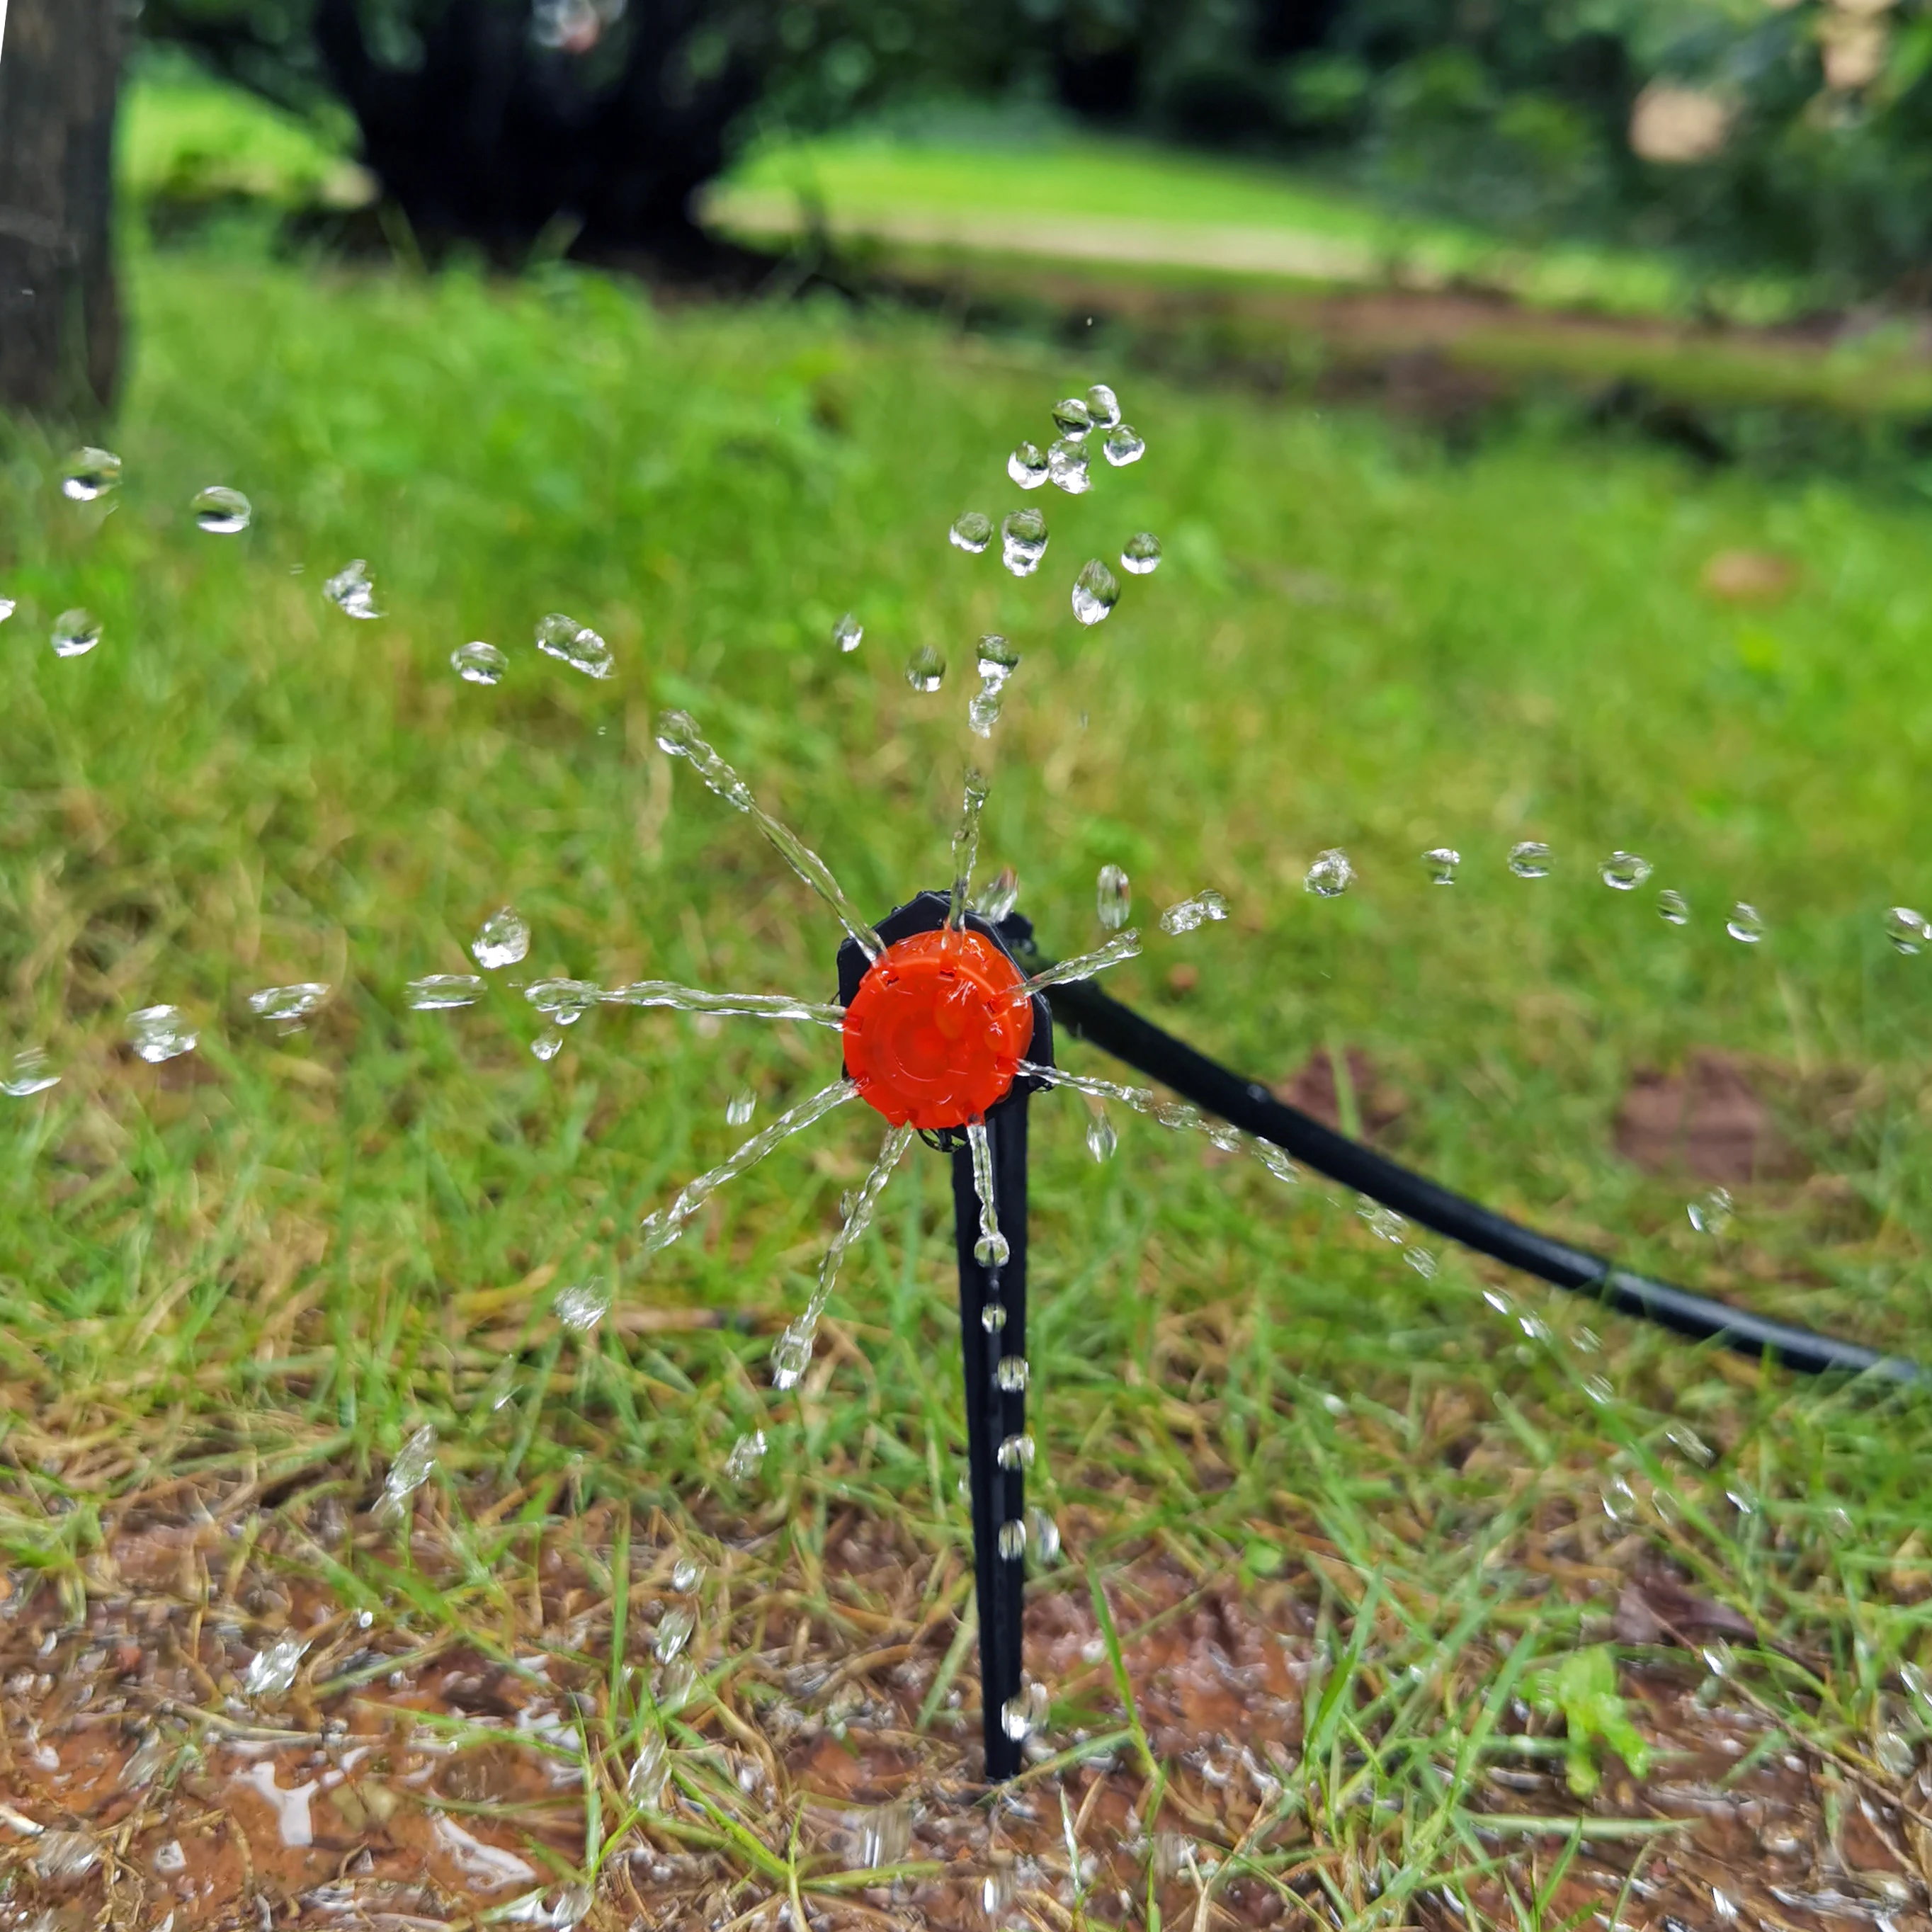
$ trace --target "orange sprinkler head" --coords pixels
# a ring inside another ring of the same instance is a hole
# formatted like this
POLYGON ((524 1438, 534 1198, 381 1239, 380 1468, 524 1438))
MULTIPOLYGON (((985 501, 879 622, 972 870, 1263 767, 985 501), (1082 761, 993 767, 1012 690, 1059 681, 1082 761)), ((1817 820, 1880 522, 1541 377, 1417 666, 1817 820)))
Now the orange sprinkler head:
POLYGON ((961 1127, 1005 1098, 1033 1039, 1034 1018, 1030 1000, 1012 998, 1022 977, 1012 960, 988 939, 968 928, 919 932, 890 945, 866 973, 847 1009, 843 1033, 847 1069, 866 1101, 892 1124, 929 1130, 961 1127))

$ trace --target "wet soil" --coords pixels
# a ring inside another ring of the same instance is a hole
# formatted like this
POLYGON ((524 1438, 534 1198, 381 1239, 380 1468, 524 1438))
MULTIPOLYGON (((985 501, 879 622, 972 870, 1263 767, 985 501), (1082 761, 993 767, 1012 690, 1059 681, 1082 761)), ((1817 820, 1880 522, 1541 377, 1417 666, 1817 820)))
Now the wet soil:
MULTIPOLYGON (((32 1931, 350 1923, 412 1928, 495 1918, 541 1927, 780 1924, 796 1897, 814 1926, 1144 1924, 1150 1893, 1169 1925, 1270 1925, 1366 1907, 1402 1836, 1365 1772, 1375 1731, 1335 1730, 1319 1766, 1303 1762, 1304 1732, 1329 1682, 1340 1553, 1318 1549, 1271 1579, 1201 1572, 1158 1540, 1112 1558, 1106 1592, 1149 1763, 1133 1735, 1082 1562, 1036 1578, 1028 1606, 1028 1661, 1054 1697, 1053 1730, 1027 1742, 1030 1769, 997 1798, 979 1786, 974 1662, 957 1619, 970 1583, 957 1552, 932 1559, 892 1526, 851 1512, 829 1525, 820 1558, 774 1566, 769 1540, 730 1525, 701 1540, 601 1509, 536 1534, 515 1565, 479 1566, 475 1539, 508 1508, 481 1510, 460 1538, 422 1509, 410 1535, 323 1503, 267 1516, 245 1492, 227 1503, 182 1493, 110 1525, 100 1548, 57 1577, 15 1572, 0 1609, 0 1918, 32 1931), (664 1769, 636 1778, 639 1704, 656 1702, 670 1743, 664 1769), (357 1546, 361 1574, 394 1580, 380 1596, 330 1589, 357 1546), (614 1635, 614 1577, 622 1570, 626 1611, 614 1635)), ((1469 1905, 1508 1920, 1506 1886, 1549 1888, 1546 1924, 1616 1916, 1634 1928, 1924 1926, 1932 1813, 1924 1774, 1820 1756, 1785 1739, 1746 1688, 1712 1670, 1713 1645, 1749 1642, 1749 1624, 1656 1564, 1589 1545, 1594 1561, 1551 1560, 1556 1586, 1616 1606, 1616 1635, 1640 1648, 1622 1687, 1657 1760, 1646 1778, 1616 1769, 1586 1799, 1566 1783, 1559 1726, 1516 1703, 1463 1810, 1469 1905)), ((1436 1891, 1408 1900, 1400 1922, 1448 1928, 1466 1908, 1436 1891)), ((1076 1558, 1097 1531, 1071 1510, 1064 1527, 1076 1558)), ((1482 1660, 1444 1654, 1431 1671, 1447 1678, 1482 1660)), ((1446 1778, 1458 1740, 1445 1733, 1437 1758, 1446 1778)), ((1362 1682, 1378 1688, 1372 1641, 1362 1682)))

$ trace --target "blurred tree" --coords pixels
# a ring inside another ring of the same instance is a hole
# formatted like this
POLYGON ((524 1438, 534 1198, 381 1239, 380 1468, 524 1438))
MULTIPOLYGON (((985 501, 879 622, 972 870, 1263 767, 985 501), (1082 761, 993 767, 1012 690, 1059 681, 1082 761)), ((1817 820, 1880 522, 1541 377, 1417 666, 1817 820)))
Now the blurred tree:
POLYGON ((1203 141, 1320 153, 1387 193, 1542 239, 1558 231, 1607 232, 1816 274, 1844 293, 1880 287, 1932 294, 1932 0, 146 0, 147 30, 186 41, 234 77, 298 105, 337 92, 361 122, 368 159, 426 240, 467 235, 514 255, 560 214, 581 222, 586 250, 680 251, 701 246, 687 212, 691 193, 722 164, 731 141, 761 129, 822 126, 886 100, 957 95, 1048 99, 1084 118, 1203 141))
POLYGON ((1010 44, 1000 31, 1002 0, 972 14, 943 0, 147 0, 145 31, 188 46, 221 73, 288 106, 308 110, 331 94, 347 104, 359 126, 364 159, 426 248, 465 239, 514 260, 549 230, 571 227, 579 253, 603 256, 644 251, 666 262, 701 262, 712 250, 690 212, 694 192, 722 169, 731 142, 753 131, 760 115, 798 128, 825 124, 922 76, 945 75, 964 89, 998 88, 1011 76, 1010 44))
POLYGON ((110 243, 113 124, 120 52, 119 0, 12 0, 10 10, 0 4, 4 58, 0 60, 0 403, 50 414, 86 417, 112 400, 119 369, 120 327, 110 243))
POLYGON ((151 0, 147 30, 186 44, 230 76, 298 109, 332 94, 348 106, 360 130, 364 158, 424 249, 434 252, 457 240, 478 243, 499 260, 520 259, 549 231, 599 256, 641 250, 672 264, 701 258, 710 248, 688 212, 692 193, 722 166, 728 130, 760 91, 764 10, 713 0, 151 0))
POLYGON ((1773 266, 1816 277, 1821 296, 1886 291, 1921 303, 1932 297, 1932 0, 1350 0, 1319 58, 1300 70, 1304 88, 1333 105, 1374 179, 1412 196, 1544 234, 1554 227, 1610 229, 1744 267, 1773 266))

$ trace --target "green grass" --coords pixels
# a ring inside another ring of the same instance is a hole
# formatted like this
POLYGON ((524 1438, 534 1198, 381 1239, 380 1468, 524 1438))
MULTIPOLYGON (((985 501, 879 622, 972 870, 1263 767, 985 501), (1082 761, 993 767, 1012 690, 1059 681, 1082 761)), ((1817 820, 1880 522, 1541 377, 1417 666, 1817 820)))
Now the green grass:
MULTIPOLYGON (((412 1013, 410 979, 466 966, 479 921, 509 902, 536 939, 526 970, 826 996, 837 930, 745 823, 655 749, 652 719, 667 704, 692 709, 764 802, 801 830, 864 907, 943 881, 961 772, 970 758, 993 779, 985 862, 1013 864, 1052 950, 1095 938, 1094 878, 1129 868, 1144 924, 1162 905, 1212 884, 1232 916, 1114 976, 1160 1018, 1260 1078, 1283 1078, 1312 1052, 1365 1048, 1408 1102, 1396 1133, 1405 1156, 1498 1206, 1779 1314, 1931 1355, 1924 958, 1886 944, 1884 908, 1932 902, 1926 517, 1826 482, 1776 486, 1677 466, 1654 452, 1526 436, 1455 459, 1371 419, 1190 393, 1077 357, 831 308, 654 314, 634 292, 557 272, 524 286, 269 267, 188 252, 133 263, 134 383, 115 436, 128 481, 108 515, 62 501, 57 451, 11 436, 0 519, 0 957, 8 1036, 55 1058, 58 1088, 0 1108, 0 1548, 80 1592, 101 1511, 176 1473, 372 1498, 391 1456, 432 1424, 452 1517, 534 1480, 525 1519, 601 1498, 763 1538, 742 1564, 794 1567, 824 1602, 828 1524, 877 1516, 920 1552, 957 1556, 967 1532, 954 1489, 961 1431, 944 1172, 917 1149, 849 1262, 807 1400, 769 1386, 771 1336, 805 1300, 841 1193, 878 1139, 855 1108, 721 1192, 704 1220, 648 1271, 635 1264, 638 1218, 737 1139, 726 1097, 748 1084, 767 1121, 836 1070, 829 1036, 607 1012, 541 1065, 536 1017, 506 983, 459 1014, 412 1013), (1696 1046, 1787 1070, 1771 1083, 1826 1184, 1748 1189, 1720 1250, 1687 1222, 1688 1184, 1658 1179, 1609 1151, 1610 1122, 1631 1070, 1696 1046), (1147 458, 1081 500, 1043 492, 1052 546, 1036 580, 948 547, 946 526, 965 508, 1008 508, 1004 454, 1096 378, 1119 386, 1147 458), (1166 546, 1103 627, 1072 622, 1066 590, 1088 557, 1154 530, 1166 546), (1797 560, 1800 587, 1784 604, 1743 612, 1698 588, 1706 559, 1738 545, 1797 560), (1025 658, 990 746, 964 728, 973 640, 1011 636, 1025 658), (158 1070, 118 1043, 131 1009, 179 1004, 197 1022, 195 1054, 158 1070), (583 679, 530 644, 537 620, 562 610, 610 640, 616 674, 583 679), (284 1036, 252 1018, 244 996, 262 986, 321 979, 337 989, 308 1030, 284 1036), (593 1335, 562 1330, 550 1311, 564 1286, 601 1271, 620 1283, 617 1306, 593 1335), (352 623, 322 601, 321 583, 352 556, 368 559, 384 614, 352 623), (208 483, 253 499, 238 538, 199 533, 185 512, 208 483), (91 655, 56 661, 45 642, 56 613, 94 611, 105 636, 91 655), (450 651, 493 639, 512 656, 504 682, 462 684, 450 651), (1341 846, 1358 882, 1321 900, 1300 887, 1318 852, 1341 846), (1648 890, 1608 892, 1594 864, 1613 847, 1658 872, 1648 890), (735 1439, 762 1426, 772 1453, 754 1480, 723 1473, 735 1439), (1556 848, 1549 880, 1512 878, 1504 854, 1522 838, 1556 848), (1447 842, 1466 855, 1453 890, 1430 886, 1418 855, 1447 842), (950 664, 925 698, 901 674, 932 644, 950 664), (1745 948, 1724 935, 1738 898, 1771 928, 1745 948), (1676 887, 1696 914, 1678 932, 1652 909, 1676 887), (843 656, 832 626, 852 609, 862 648, 843 656)), ((1802 1665, 1741 1646, 1736 1689, 1839 1776, 1894 1783, 1873 1741, 1925 1727, 1899 1667, 1928 1661, 1921 1472, 1932 1435, 1922 1402, 1829 1390, 1681 1346, 1444 1253, 1432 1280, 1310 1180, 1286 1191, 1253 1165, 1121 1118, 1119 1155, 1096 1167, 1070 1095, 1036 1106, 1033 1412, 1036 1490, 1106 1574, 1151 1538, 1198 1574, 1306 1606, 1310 1825, 1352 1923, 1484 1858, 1470 1812, 1523 1673, 1605 1639, 1618 1580, 1666 1558, 1802 1665)), ((384 1615, 424 1641, 452 1618, 496 1626, 494 1570, 528 1546, 502 1531, 476 1542, 470 1582, 440 1594, 390 1548, 384 1615)), ((1072 1712, 1112 1706, 1103 1660, 1072 1712)))
POLYGON ((1243 231, 1251 238, 1252 266, 1242 268, 1236 248, 1222 272, 1241 280, 1473 284, 1504 291, 1534 305, 1579 307, 1632 316, 1714 310, 1742 319, 1778 320, 1802 304, 1802 291, 1774 279, 1708 278, 1653 253, 1574 241, 1531 247, 1468 224, 1410 213, 1306 170, 1071 131, 1004 141, 950 136, 944 123, 926 136, 862 129, 754 150, 716 191, 711 205, 722 225, 755 232, 785 232, 821 218, 838 231, 895 241, 938 240, 949 224, 970 224, 970 233, 955 245, 969 252, 996 250, 1000 226, 1039 232, 1028 248, 1051 255, 1054 232, 1066 238, 1070 257, 1093 221, 1122 237, 1123 262, 1158 262, 1165 243, 1177 268, 1189 266, 1203 231, 1243 231), (1306 265, 1294 263, 1292 244, 1309 244, 1306 265), (928 237, 904 232, 907 224, 932 225, 928 237))

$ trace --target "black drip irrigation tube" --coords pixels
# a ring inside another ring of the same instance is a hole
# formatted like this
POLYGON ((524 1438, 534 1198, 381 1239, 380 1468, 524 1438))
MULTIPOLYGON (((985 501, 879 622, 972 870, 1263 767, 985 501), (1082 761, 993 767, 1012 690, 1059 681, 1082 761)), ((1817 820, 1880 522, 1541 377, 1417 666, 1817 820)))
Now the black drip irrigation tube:
MULTIPOLYGON (((1744 1310, 1642 1275, 1515 1222, 1448 1190, 1276 1099, 1264 1085, 1244 1078, 1148 1022, 1087 980, 1054 987, 1050 997, 1064 1028, 1244 1131, 1280 1148, 1308 1167, 1442 1235, 1560 1288, 1588 1296, 1618 1313, 1649 1322, 1695 1342, 1716 1342, 1737 1352, 1808 1373, 1869 1374, 1896 1382, 1926 1384, 1932 1378, 1918 1362, 1744 1310)), ((1027 949, 1020 956, 1034 970, 1042 963, 1027 949)))

